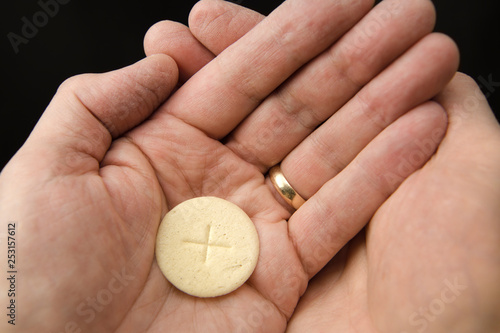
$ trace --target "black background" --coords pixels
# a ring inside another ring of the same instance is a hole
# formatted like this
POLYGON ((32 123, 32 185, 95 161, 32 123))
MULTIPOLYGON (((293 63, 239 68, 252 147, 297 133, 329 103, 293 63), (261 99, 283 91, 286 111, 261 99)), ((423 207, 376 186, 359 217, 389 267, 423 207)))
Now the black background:
MULTIPOLYGON (((59 11, 26 45, 21 44, 17 55, 7 37, 9 31, 20 35, 24 17, 31 21, 35 13, 41 10, 38 0, 4 0, 0 6, 0 21, 2 34, 1 51, 2 80, 0 118, 0 169, 5 164, 26 139, 61 82, 73 75, 91 72, 103 72, 126 66, 144 57, 142 41, 147 29, 157 21, 168 19, 186 23, 190 9, 197 1, 155 1, 151 0, 135 1, 117 1, 71 0, 60 6, 59 11)), ((489 78, 496 82, 500 82, 499 58, 500 24, 497 0, 443 0, 434 2, 438 13, 437 31, 447 33, 456 41, 461 50, 461 70, 481 82, 489 78)), ((282 2, 278 0, 237 0, 243 5, 266 15, 282 2)), ((491 91, 483 85, 483 89, 498 118, 500 107, 500 86, 491 91)))

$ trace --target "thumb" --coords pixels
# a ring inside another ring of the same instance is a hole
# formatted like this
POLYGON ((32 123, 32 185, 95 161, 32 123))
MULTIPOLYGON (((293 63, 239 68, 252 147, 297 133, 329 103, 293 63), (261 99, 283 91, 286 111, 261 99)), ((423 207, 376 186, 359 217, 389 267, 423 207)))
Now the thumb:
POLYGON ((60 87, 25 144, 14 158, 27 155, 32 158, 37 156, 58 166, 57 172, 83 172, 96 169, 110 147, 112 140, 141 123, 164 102, 175 87, 178 79, 178 71, 174 60, 166 55, 155 55, 146 58, 130 66, 114 71, 102 74, 84 74, 73 77, 65 81, 60 87), (60 170, 61 163, 56 163, 64 160, 65 171, 60 170))
POLYGON ((483 132, 485 127, 497 130, 498 124, 485 96, 484 96, 476 82, 470 77, 465 74, 458 72, 448 86, 434 99, 444 107, 448 114, 450 130, 453 133, 466 131, 476 128, 483 132))
MULTIPOLYGON (((496 146, 488 144, 495 140, 500 140, 500 135, 499 124, 485 97, 476 82, 470 77, 461 73, 456 73, 455 77, 441 93, 434 99, 441 104, 448 114, 449 124, 447 133, 443 141, 440 146, 439 153, 443 156, 448 156, 449 160, 456 161, 457 165, 467 165, 471 163, 475 166, 477 159, 482 160, 487 148, 496 146), (476 155, 476 159, 471 157, 476 155)), ((489 156, 497 156, 496 152, 494 147, 489 156)))

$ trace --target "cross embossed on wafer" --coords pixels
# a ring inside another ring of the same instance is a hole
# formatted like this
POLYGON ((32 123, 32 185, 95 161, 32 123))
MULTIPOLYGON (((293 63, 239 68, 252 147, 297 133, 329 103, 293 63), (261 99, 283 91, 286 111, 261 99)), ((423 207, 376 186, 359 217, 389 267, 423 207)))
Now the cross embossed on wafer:
POLYGON ((183 242, 196 245, 200 245, 204 247, 204 251, 203 253, 205 258, 204 262, 208 262, 208 253, 209 247, 231 248, 233 247, 221 244, 212 243, 211 240, 211 231, 212 227, 210 223, 207 225, 205 241, 204 242, 200 242, 191 240, 184 240, 183 242))

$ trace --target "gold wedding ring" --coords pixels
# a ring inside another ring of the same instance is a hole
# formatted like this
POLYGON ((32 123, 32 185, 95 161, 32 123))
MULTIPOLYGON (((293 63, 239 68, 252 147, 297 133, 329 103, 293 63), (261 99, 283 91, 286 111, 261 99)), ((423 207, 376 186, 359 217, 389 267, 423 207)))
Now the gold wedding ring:
POLYGON ((271 181, 278 192, 285 201, 295 209, 297 210, 305 201, 292 187, 286 179, 281 170, 280 165, 276 165, 269 170, 269 176, 271 181))

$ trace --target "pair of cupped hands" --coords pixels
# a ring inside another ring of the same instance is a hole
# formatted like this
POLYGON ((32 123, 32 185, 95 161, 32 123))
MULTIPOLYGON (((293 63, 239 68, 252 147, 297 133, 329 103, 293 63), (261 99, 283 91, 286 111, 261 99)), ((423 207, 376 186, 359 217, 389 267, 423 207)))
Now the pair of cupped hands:
MULTIPOLYGON (((203 0, 195 5, 189 19, 190 27, 167 21, 155 24, 145 36, 145 60, 110 73, 75 76, 63 83, 27 141, 2 172, 0 184, 0 216, 5 240, 8 223, 16 223, 18 263, 17 326, 11 326, 2 318, 3 331, 44 332, 324 332, 495 332, 500 331, 500 129, 486 100, 473 80, 456 72, 459 58, 455 44, 448 37, 433 32, 435 11, 429 0, 385 0, 372 9, 373 0, 288 0, 267 17, 234 4, 218 0, 203 0), (252 219, 260 237, 260 259, 252 276, 241 288, 226 296, 204 299, 192 297, 177 290, 161 274, 154 257, 156 231, 162 218, 174 205, 198 196, 218 196, 239 205, 252 219), (281 200, 265 173, 279 162, 288 181, 307 202, 295 212, 281 200)), ((7 304, 8 281, 2 279, 2 306, 7 304)))

